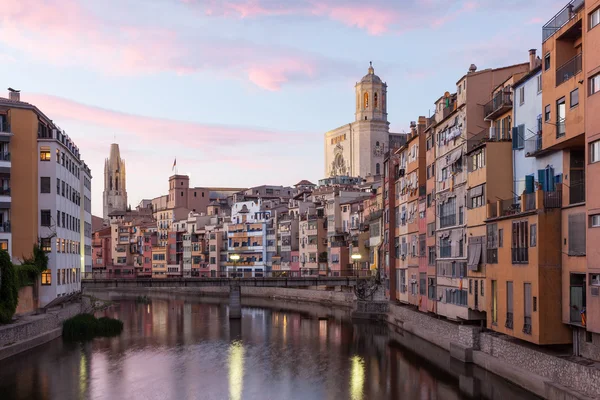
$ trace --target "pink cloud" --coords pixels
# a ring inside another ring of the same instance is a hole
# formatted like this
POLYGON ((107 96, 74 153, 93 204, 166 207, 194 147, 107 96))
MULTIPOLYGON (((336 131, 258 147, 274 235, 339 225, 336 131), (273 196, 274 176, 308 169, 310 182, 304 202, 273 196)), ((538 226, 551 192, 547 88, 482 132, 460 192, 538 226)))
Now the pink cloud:
MULTIPOLYGON (((200 37, 183 37, 179 31, 158 26, 124 25, 101 18, 75 0, 7 0, 0 14, 0 42, 19 51, 27 53, 34 57, 62 66, 81 65, 97 69, 104 73, 115 75, 133 75, 161 73, 192 74, 205 72, 247 80, 264 89, 278 90, 287 83, 302 82, 334 75, 332 64, 340 71, 339 63, 322 56, 286 48, 275 48, 240 40, 230 40, 200 37)), ((235 12, 246 12, 252 16, 251 10, 235 12)))
POLYGON ((50 117, 58 121, 73 120, 100 127, 108 128, 110 132, 118 131, 134 136, 139 140, 155 140, 163 145, 182 146, 199 149, 215 149, 227 147, 234 145, 256 145, 272 143, 280 143, 297 144, 308 138, 315 138, 314 134, 306 133, 280 132, 263 129, 206 124, 130 114, 88 105, 55 96, 40 94, 28 94, 21 99, 34 104, 50 117))

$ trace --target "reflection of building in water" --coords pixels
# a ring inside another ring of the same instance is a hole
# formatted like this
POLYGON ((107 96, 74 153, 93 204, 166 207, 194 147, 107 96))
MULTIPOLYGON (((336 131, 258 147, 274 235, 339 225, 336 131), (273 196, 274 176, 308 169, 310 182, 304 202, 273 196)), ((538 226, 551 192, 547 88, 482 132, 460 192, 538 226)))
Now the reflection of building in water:
POLYGON ((230 344, 229 355, 229 400, 242 400, 244 368, 244 349, 241 341, 237 341, 230 344))

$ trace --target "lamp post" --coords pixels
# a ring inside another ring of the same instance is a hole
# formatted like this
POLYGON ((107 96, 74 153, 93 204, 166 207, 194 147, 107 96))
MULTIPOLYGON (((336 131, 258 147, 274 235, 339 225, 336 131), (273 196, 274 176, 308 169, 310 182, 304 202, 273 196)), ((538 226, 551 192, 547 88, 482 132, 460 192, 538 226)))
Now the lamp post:
POLYGON ((360 262, 360 261, 362 257, 360 253, 353 253, 351 256, 352 259, 354 264, 355 272, 355 273, 358 278, 358 272, 357 263, 360 262))
POLYGON ((237 262, 240 258, 241 257, 237 254, 231 254, 229 257, 229 259, 233 261, 234 271, 235 275, 233 276, 237 278, 237 262))

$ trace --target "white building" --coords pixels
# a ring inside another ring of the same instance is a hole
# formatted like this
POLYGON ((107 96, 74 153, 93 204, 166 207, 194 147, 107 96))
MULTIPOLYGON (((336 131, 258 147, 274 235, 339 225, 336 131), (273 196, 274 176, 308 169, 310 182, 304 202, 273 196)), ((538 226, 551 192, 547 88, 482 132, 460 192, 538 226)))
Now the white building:
POLYGON ((56 298, 80 291, 82 270, 87 267, 91 272, 91 171, 82 160, 78 148, 65 133, 58 129, 53 129, 51 134, 38 138, 38 151, 40 155, 38 160, 39 190, 38 205, 39 221, 38 230, 42 249, 48 252, 49 263, 48 268, 52 275, 51 283, 42 285, 40 291, 40 305, 44 306, 56 298))
POLYGON ((357 177, 365 177, 371 175, 381 175, 383 166, 384 154, 391 146, 390 141, 400 143, 406 135, 396 134, 390 134, 387 116, 387 85, 374 72, 374 68, 370 66, 367 74, 355 86, 356 105, 355 110, 355 121, 328 132, 325 135, 324 147, 325 153, 325 165, 324 172, 326 177, 342 175, 357 177))
POLYGON ((541 64, 514 84, 515 101, 513 107, 513 171, 514 193, 519 196, 524 192, 534 192, 536 182, 540 184, 540 177, 543 190, 548 191, 553 191, 555 186, 551 183, 549 187, 547 182, 559 183, 563 170, 563 155, 561 150, 546 154, 540 153, 542 146, 543 117, 542 112, 542 70, 541 64))

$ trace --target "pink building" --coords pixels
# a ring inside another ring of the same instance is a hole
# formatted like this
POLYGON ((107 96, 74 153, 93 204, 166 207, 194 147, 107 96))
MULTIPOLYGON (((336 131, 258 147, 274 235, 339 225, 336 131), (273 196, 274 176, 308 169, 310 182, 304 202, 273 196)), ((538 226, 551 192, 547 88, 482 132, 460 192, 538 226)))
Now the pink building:
POLYGON ((107 274, 109 271, 109 267, 112 266, 111 241, 111 227, 103 228, 93 233, 92 248, 92 272, 95 274, 107 274))
POLYGON ((143 237, 142 260, 142 270, 139 274, 139 276, 150 277, 152 276, 152 246, 156 246, 158 241, 157 236, 157 232, 146 232, 143 237))
POLYGON ((299 274, 300 269, 300 265, 299 258, 300 255, 298 250, 294 251, 292 251, 291 254, 290 271, 293 271, 292 275, 296 275, 299 274))
POLYGON ((427 288, 427 275, 428 261, 426 247, 427 222, 426 213, 426 197, 422 195, 419 199, 418 209, 419 213, 418 217, 419 219, 419 225, 418 229, 419 233, 419 266, 418 270, 419 274, 419 301, 418 306, 420 311, 427 312, 428 301, 427 288))

